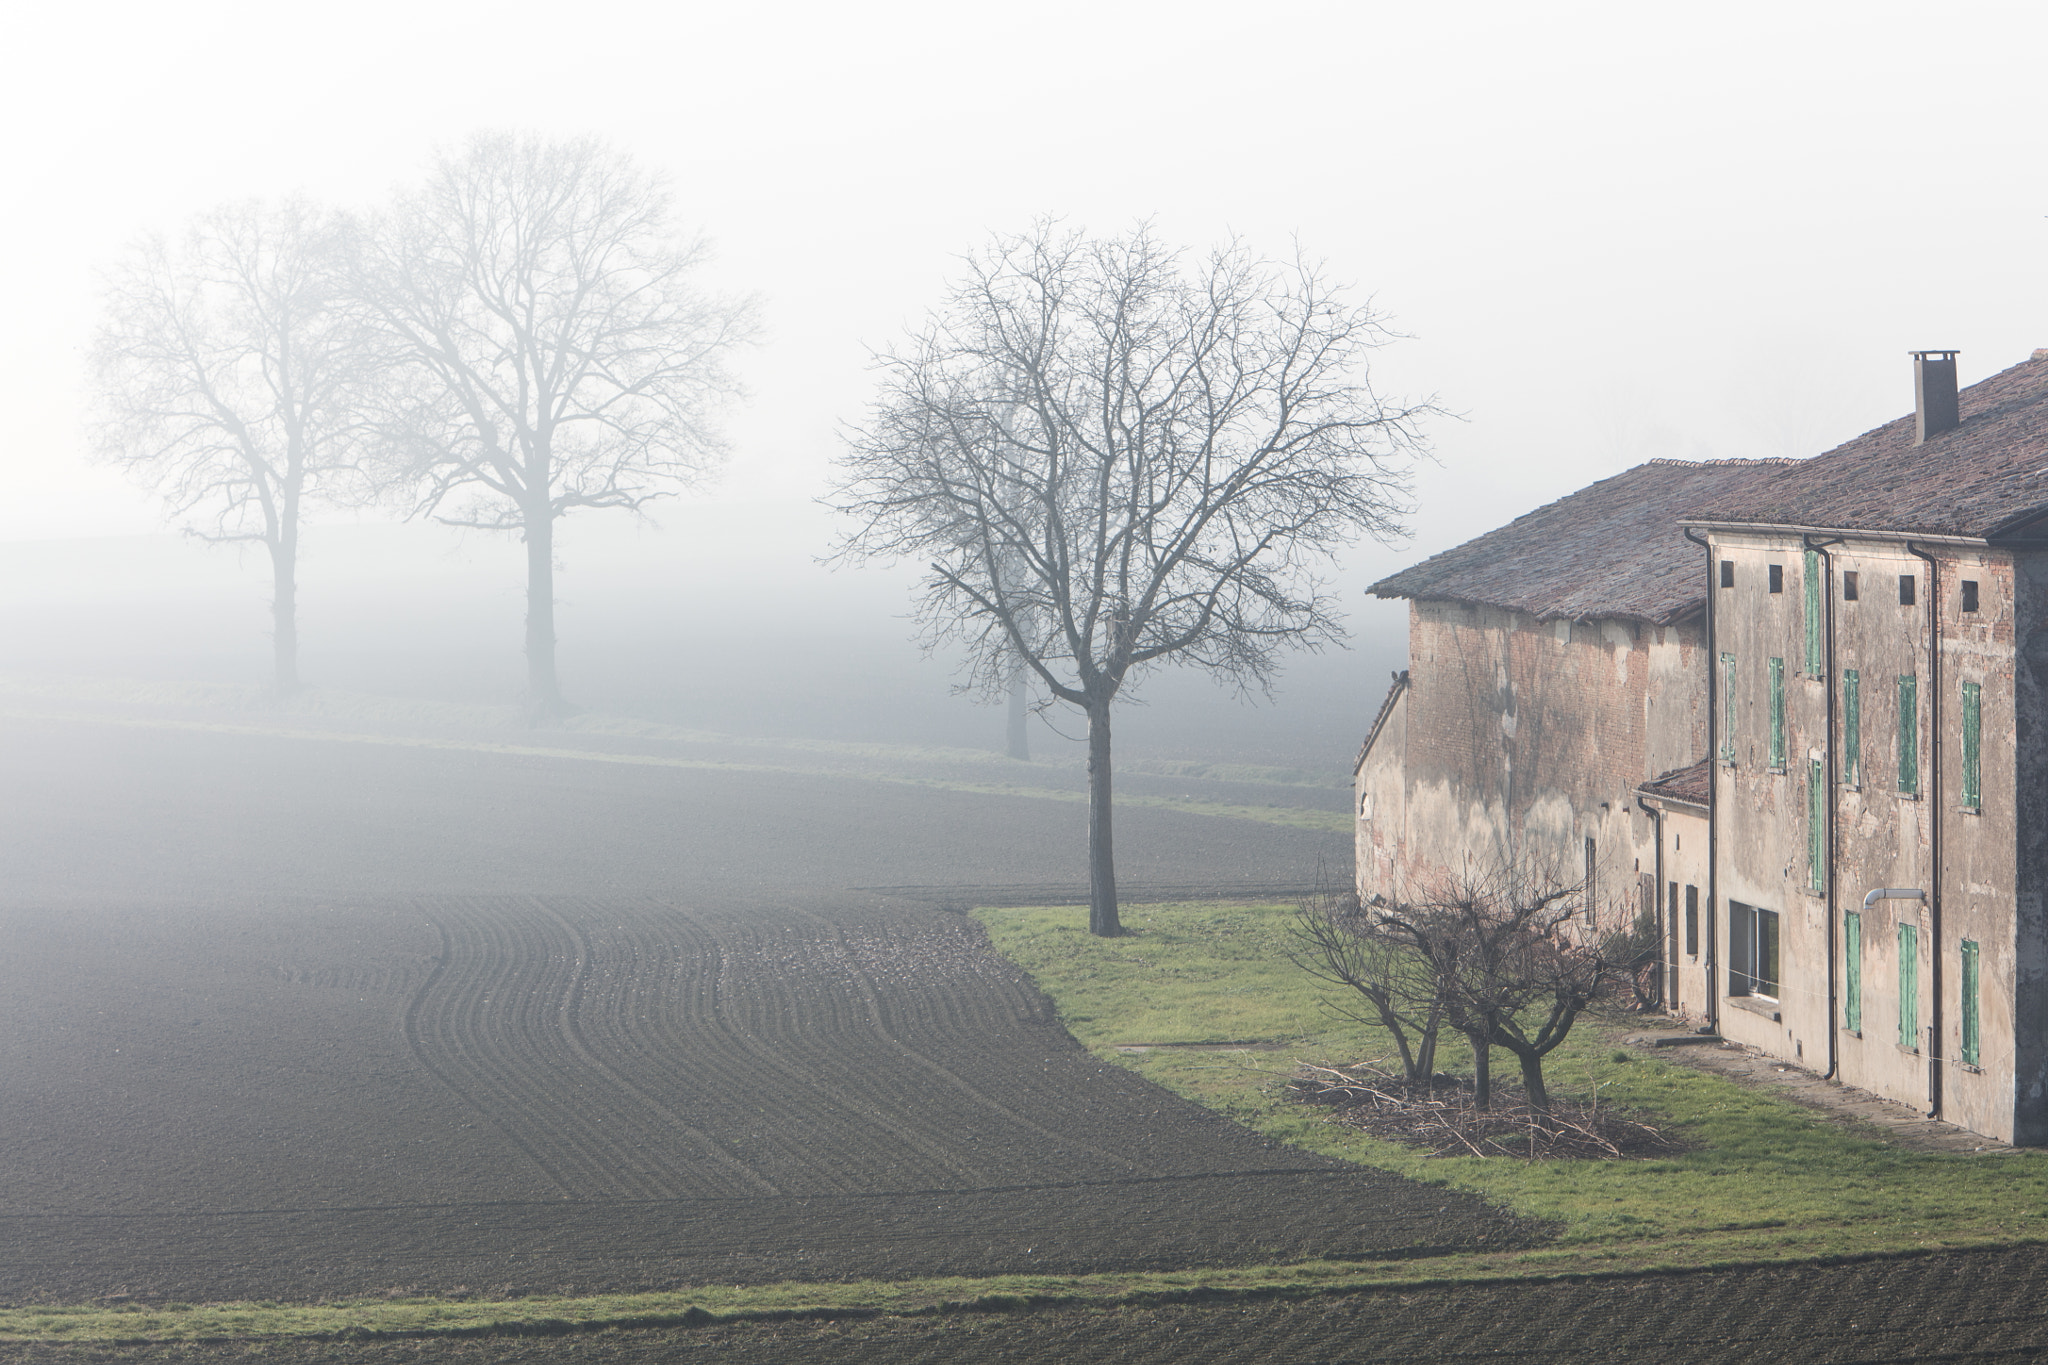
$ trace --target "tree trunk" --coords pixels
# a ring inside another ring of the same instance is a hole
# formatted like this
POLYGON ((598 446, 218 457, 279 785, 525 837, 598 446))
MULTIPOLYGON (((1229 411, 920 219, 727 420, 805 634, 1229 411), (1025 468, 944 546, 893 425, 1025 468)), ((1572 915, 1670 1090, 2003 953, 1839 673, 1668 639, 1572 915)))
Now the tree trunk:
POLYGON ((560 717, 567 710, 561 697, 556 674, 554 615, 553 517, 549 508, 528 512, 525 529, 528 565, 526 632, 529 701, 534 720, 548 720, 560 717))
POLYGON ((298 690, 296 612, 296 528, 289 528, 269 546, 273 564, 273 628, 275 691, 279 697, 289 696, 298 690))
POLYGON ((1090 933, 1103 936, 1121 935, 1113 859, 1110 703, 1107 699, 1091 703, 1088 708, 1090 821, 1089 826, 1090 933))
POLYGON ((1490 1042, 1484 1036, 1473 1039, 1475 1085, 1474 1094, 1474 1108, 1481 1111, 1491 1110, 1490 1042))
POLYGON ((1520 1062, 1526 1098, 1531 1110, 1540 1113, 1547 1113, 1550 1107, 1543 1075, 1542 1055, 1531 1052, 1520 1055, 1520 1062))
POLYGON ((1021 667, 1013 677, 1009 688, 1007 749, 1008 757, 1020 761, 1029 761, 1027 690, 1021 667))

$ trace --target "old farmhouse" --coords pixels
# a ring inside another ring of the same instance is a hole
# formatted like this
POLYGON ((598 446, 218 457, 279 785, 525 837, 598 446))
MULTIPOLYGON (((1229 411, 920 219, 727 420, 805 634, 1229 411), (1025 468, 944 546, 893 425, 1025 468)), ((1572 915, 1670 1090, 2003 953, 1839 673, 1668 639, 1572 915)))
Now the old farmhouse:
POLYGON ((1464 867, 1544 864, 1584 878, 1589 916, 1656 919, 1666 1007, 1765 1051, 2015 1144, 2048 1144, 2048 509, 2048 350, 1958 393, 1954 351, 1914 354, 1915 411, 1825 454, 1801 461, 1648 462, 1377 583, 1376 594, 1410 601, 1410 662, 1383 702, 1355 766, 1359 892, 1396 899, 1464 867))

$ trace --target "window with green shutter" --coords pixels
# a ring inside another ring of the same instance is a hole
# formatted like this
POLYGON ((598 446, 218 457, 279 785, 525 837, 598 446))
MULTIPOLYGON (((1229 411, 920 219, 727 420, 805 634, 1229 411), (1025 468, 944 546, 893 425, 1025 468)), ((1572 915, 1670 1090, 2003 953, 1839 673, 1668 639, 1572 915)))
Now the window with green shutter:
POLYGON ((1917 731, 1917 678, 1913 675, 1902 675, 1897 680, 1898 702, 1898 791, 1905 794, 1916 794, 1918 790, 1917 731))
POLYGON ((1965 940, 1960 944, 1962 961, 1961 990, 1961 1061, 1973 1066, 1979 1063, 1980 1040, 1979 1035, 1979 946, 1975 941, 1965 940))
POLYGON ((1962 805, 1973 809, 1981 807, 1981 684, 1966 682, 1962 684, 1962 805))
POLYGON ((1846 785, 1854 787, 1861 785, 1860 758, 1860 673, 1856 670, 1845 670, 1842 676, 1843 718, 1842 763, 1842 780, 1846 785))
POLYGON ((1822 763, 1817 759, 1809 761, 1808 802, 1808 846, 1809 874, 1808 889, 1815 892, 1824 892, 1827 861, 1825 782, 1822 763))
POLYGON ((1901 922, 1898 927, 1898 1039, 1900 1047, 1918 1050, 1917 1000, 1917 924, 1901 922))
POLYGON ((1782 772, 1786 763, 1784 681, 1784 660, 1773 656, 1768 661, 1770 722, 1769 767, 1782 772))
POLYGON ((1735 719, 1735 658, 1733 654, 1723 652, 1721 656, 1723 713, 1721 759, 1732 764, 1735 759, 1734 723, 1735 719))
POLYGON ((1805 581, 1804 585, 1806 672, 1811 677, 1821 677, 1823 669, 1822 599, 1821 588, 1820 557, 1816 550, 1807 549, 1804 558, 1805 581))
POLYGON ((1860 1033, 1862 1027, 1861 1010, 1861 913, 1851 911, 1846 914, 1844 940, 1845 964, 1844 982, 1843 1021, 1845 1029, 1860 1033))

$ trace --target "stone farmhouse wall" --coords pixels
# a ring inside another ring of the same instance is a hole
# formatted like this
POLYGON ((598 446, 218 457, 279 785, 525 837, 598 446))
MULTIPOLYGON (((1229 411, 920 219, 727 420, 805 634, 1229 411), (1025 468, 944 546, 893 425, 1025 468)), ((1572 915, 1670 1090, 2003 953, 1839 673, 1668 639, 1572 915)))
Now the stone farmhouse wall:
POLYGON ((1637 806, 1633 789, 1646 779, 1694 761, 1705 751, 1706 713, 1702 633, 1697 622, 1662 628, 1620 621, 1540 621, 1522 612, 1439 601, 1411 602, 1409 687, 1385 719, 1357 771, 1359 893, 1403 900, 1467 870, 1483 875, 1511 859, 1521 868, 1575 882, 1586 873, 1587 840, 1592 841, 1594 898, 1604 924, 1623 925, 1654 897, 1655 825, 1637 806))

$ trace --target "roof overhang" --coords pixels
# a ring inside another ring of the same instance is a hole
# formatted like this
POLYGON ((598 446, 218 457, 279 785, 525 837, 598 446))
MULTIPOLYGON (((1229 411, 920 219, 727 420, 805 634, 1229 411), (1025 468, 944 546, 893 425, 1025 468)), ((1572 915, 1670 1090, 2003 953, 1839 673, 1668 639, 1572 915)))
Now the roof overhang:
POLYGON ((1710 806, 1704 802, 1699 802, 1665 793, 1655 793, 1638 786, 1635 793, 1644 804, 1665 812, 1698 816, 1704 818, 1710 815, 1710 806))
POLYGON ((1812 526, 1808 525, 1717 521, 1682 519, 1679 525, 1685 529, 1739 534, 1818 536, 1903 543, 1907 541, 1977 547, 1985 546, 1990 542, 1985 536, 1965 536, 1904 530, 1812 526))
POLYGON ((1408 600, 1416 602, 1435 602, 1500 611, 1525 616, 1544 624, 1560 620, 1577 622, 1610 621, 1654 627, 1666 627, 1681 624, 1702 615, 1707 604, 1704 595, 1689 601, 1680 609, 1658 616, 1622 611, 1583 613, 1561 611, 1542 611, 1526 606, 1448 594, 1427 595, 1404 593, 1376 594, 1387 600, 1408 600))

